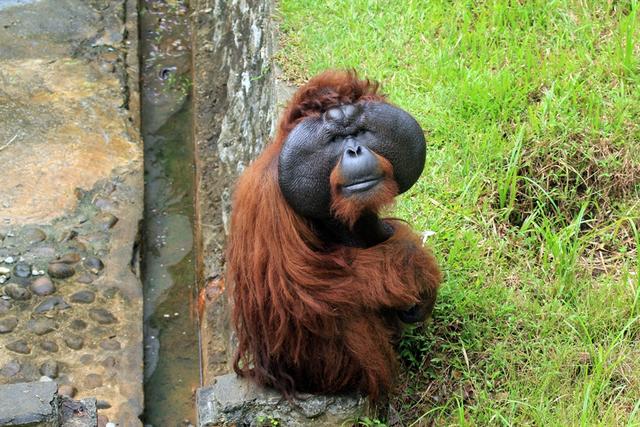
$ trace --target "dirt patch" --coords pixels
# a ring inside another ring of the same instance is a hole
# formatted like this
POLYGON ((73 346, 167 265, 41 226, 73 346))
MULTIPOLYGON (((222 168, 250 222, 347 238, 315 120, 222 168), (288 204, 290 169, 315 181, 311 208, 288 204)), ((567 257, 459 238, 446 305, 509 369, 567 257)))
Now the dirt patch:
POLYGON ((515 201, 509 220, 513 225, 519 225, 537 209, 550 216, 560 216, 569 224, 586 204, 585 219, 594 220, 592 227, 610 217, 612 209, 638 191, 640 184, 640 151, 635 144, 622 141, 616 143, 602 138, 590 138, 581 134, 573 134, 565 139, 546 143, 532 143, 523 150, 515 201))

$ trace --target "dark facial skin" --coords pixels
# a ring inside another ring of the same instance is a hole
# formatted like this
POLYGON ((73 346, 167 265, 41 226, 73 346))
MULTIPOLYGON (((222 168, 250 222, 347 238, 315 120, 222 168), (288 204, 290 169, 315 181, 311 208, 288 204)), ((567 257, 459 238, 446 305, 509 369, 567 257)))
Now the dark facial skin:
POLYGON ((329 221, 331 200, 330 173, 339 162, 344 183, 341 189, 343 197, 363 197, 374 192, 382 176, 379 163, 374 153, 387 159, 393 167, 394 178, 401 193, 409 189, 418 179, 423 169, 425 160, 425 140, 422 130, 414 118, 404 111, 389 104, 378 102, 363 102, 339 106, 324 112, 321 116, 304 118, 290 133, 284 143, 279 159, 279 184, 286 200, 298 214, 309 219, 329 221))
MULTIPOLYGON (((396 182, 400 193, 405 192, 417 181, 424 167, 426 146, 423 132, 416 120, 406 112, 388 104, 377 102, 362 102, 333 108, 318 117, 309 117, 301 121, 291 132, 285 141, 279 157, 279 185, 286 200, 298 214, 308 219, 323 243, 361 247, 370 247, 386 240, 393 234, 393 228, 387 223, 379 219, 376 213, 368 212, 362 215, 353 227, 349 227, 330 215, 331 199, 330 176, 335 167, 339 168, 342 184, 340 189, 342 197, 372 197, 383 178, 383 172, 376 154, 387 159, 393 167, 393 178, 396 182)), ((422 322, 431 310, 431 305, 420 303, 408 310, 388 312, 389 318, 396 318, 405 323, 422 322)))

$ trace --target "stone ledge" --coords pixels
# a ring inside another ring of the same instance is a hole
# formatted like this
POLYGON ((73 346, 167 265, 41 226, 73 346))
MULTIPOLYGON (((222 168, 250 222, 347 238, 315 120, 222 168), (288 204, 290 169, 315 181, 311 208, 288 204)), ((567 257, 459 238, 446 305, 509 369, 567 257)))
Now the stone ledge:
POLYGON ((256 426, 269 425, 276 420, 280 425, 289 427, 308 426, 334 427, 344 425, 351 425, 368 410, 367 399, 355 394, 330 396, 320 395, 305 395, 291 403, 286 400, 275 390, 260 387, 249 381, 231 374, 216 377, 213 385, 199 389, 197 393, 197 405, 198 427, 238 425, 256 426))
POLYGON ((48 381, 46 382, 35 382, 0 385, 0 426, 59 427, 95 427, 97 423, 96 399, 90 398, 77 401, 58 396, 58 385, 54 382, 48 381))
POLYGON ((53 382, 34 382, 30 383, 20 383, 0 386, 0 425, 5 426, 43 426, 41 427, 57 426, 58 416, 57 393, 57 384, 53 382))

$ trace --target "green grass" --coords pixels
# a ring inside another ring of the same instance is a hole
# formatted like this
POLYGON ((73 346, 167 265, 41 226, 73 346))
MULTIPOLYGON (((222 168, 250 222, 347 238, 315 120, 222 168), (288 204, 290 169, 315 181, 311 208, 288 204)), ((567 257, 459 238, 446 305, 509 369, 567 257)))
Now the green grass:
POLYGON ((326 1, 280 0, 279 5, 283 44, 277 59, 286 76, 297 83, 326 68, 355 68, 361 75, 380 80, 391 100, 413 114, 426 131, 429 145, 425 170, 419 182, 398 201, 394 214, 409 220, 417 231, 436 231, 428 240, 446 274, 432 322, 407 332, 400 349, 405 366, 399 394, 392 403, 407 425, 640 425, 640 255, 638 251, 640 203, 640 6, 638 1, 537 0, 447 1, 326 1))

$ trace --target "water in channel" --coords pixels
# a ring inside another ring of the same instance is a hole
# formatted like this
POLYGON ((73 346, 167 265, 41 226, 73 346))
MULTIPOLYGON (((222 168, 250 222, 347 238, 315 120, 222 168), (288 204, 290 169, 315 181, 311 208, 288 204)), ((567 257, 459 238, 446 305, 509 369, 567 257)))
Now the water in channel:
POLYGON ((191 57, 189 47, 188 6, 184 0, 140 0, 140 13, 142 128, 145 158, 145 214, 143 236, 143 252, 145 355, 145 407, 144 424, 156 427, 186 426, 195 424, 194 392, 200 384, 200 359, 197 319, 193 305, 197 292, 193 248, 193 200, 194 158, 191 127, 190 76, 191 57))

